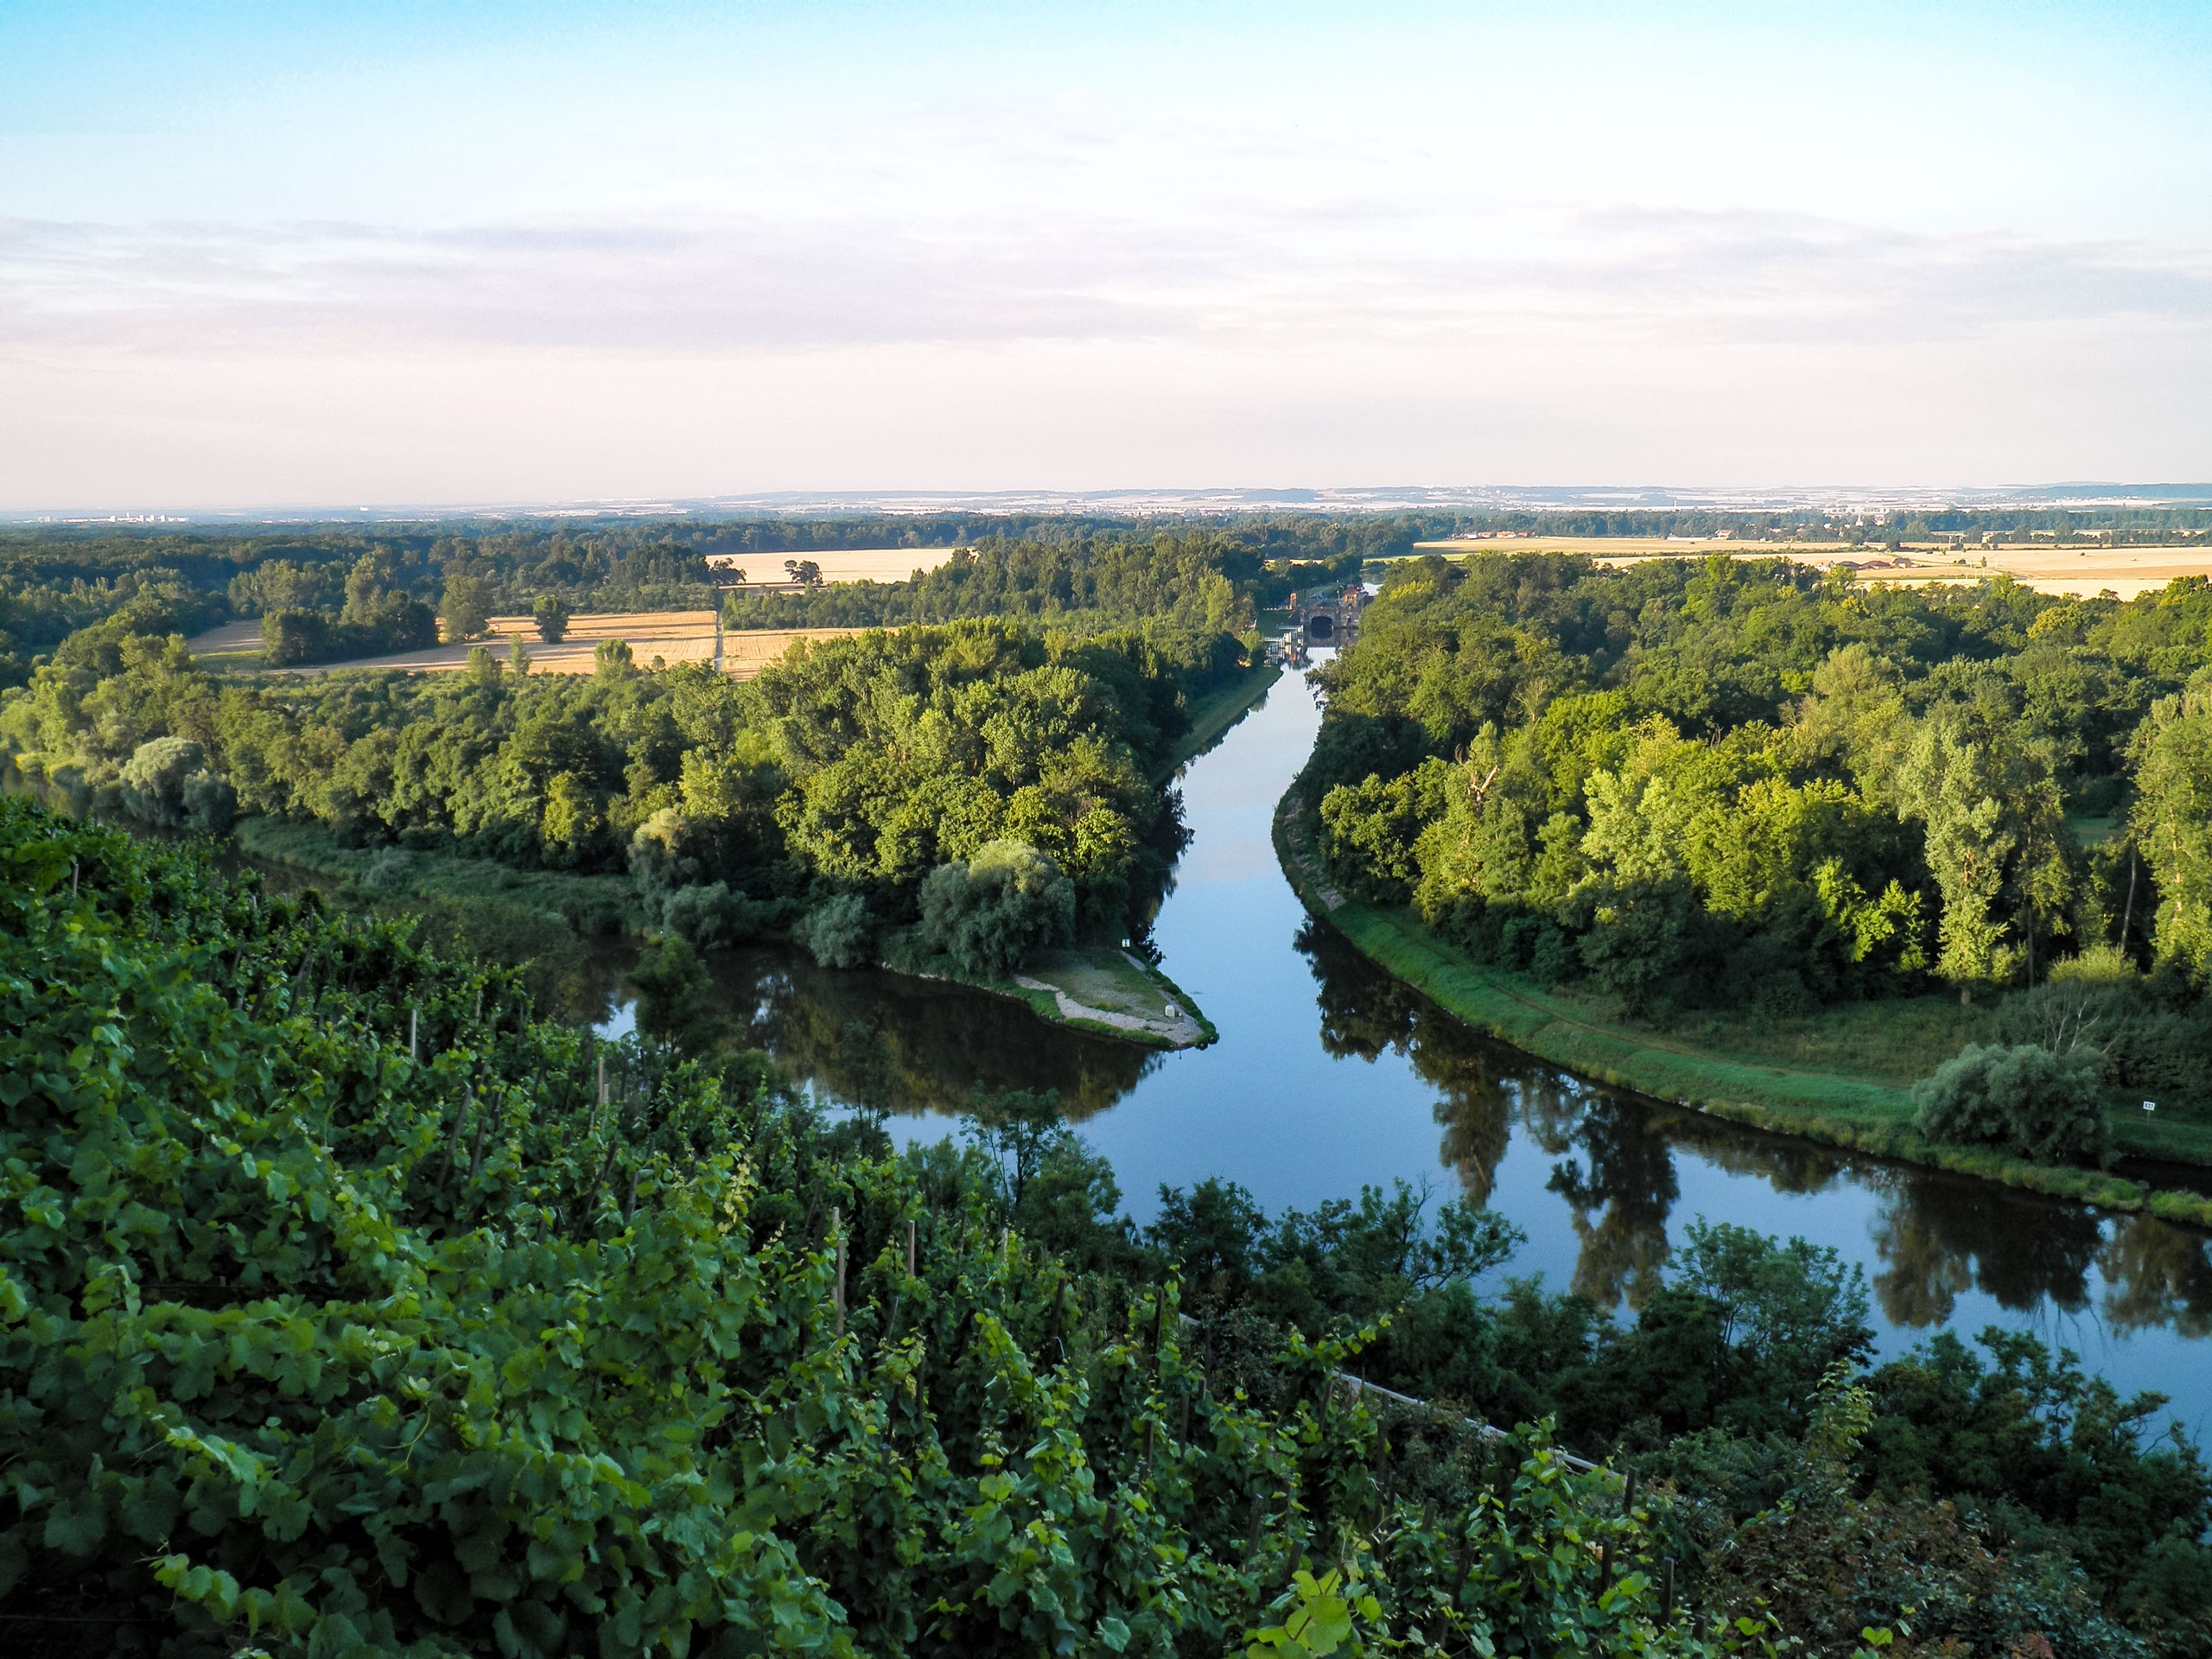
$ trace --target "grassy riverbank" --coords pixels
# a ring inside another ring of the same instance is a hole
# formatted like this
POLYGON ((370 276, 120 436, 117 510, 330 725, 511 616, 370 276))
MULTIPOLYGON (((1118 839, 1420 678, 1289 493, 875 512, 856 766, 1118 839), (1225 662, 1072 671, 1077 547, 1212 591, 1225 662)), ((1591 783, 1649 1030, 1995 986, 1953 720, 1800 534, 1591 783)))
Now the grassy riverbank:
POLYGON ((1157 968, 1121 947, 1096 944, 1048 952, 1011 982, 960 981, 976 988, 1021 1001, 1041 1018, 1072 1028, 1162 1050, 1205 1046, 1218 1039, 1218 1031, 1185 993, 1157 968))
MULTIPOLYGON (((1783 1029, 1784 1052, 1737 1053, 1686 1041, 1680 1031, 1662 1032, 1605 1018, 1586 1001, 1545 988, 1524 976, 1478 964, 1419 925, 1408 912, 1378 910, 1346 898, 1329 886, 1294 795, 1278 807, 1274 830, 1280 862, 1302 900, 1385 971, 1414 987, 1467 1024, 1580 1075, 1774 1133, 2002 1182, 2008 1185, 2125 1211, 2150 1211, 2170 1219, 2212 1227, 2212 1201, 2190 1192, 2158 1192, 2116 1175, 2085 1169, 2035 1165, 1980 1149, 1936 1146, 1912 1132, 1910 1083, 1958 1046, 1936 1010, 1910 1003, 1841 1010, 1839 1020, 1793 1021, 1783 1029), (1880 1033, 1894 1039, 1874 1070, 1880 1033), (1827 1065, 1799 1057, 1826 1052, 1827 1065)), ((2212 1165, 2212 1128, 2193 1123, 2142 1122, 2115 1112, 2114 1135, 2125 1153, 2176 1161, 2212 1165)), ((1744 1022, 1714 1020, 1715 1032, 1744 1039, 1744 1022)))
MULTIPOLYGON (((630 880, 620 876, 518 870, 493 861, 437 854, 401 854, 345 847, 322 825, 255 817, 242 820, 234 830, 238 846, 249 858, 337 883, 354 882, 374 906, 418 913, 428 933, 443 944, 533 971, 564 1009, 573 995, 603 997, 604 952, 592 939, 642 934, 645 923, 630 880)), ((1098 944, 1052 952, 1014 982, 962 981, 974 988, 1020 1001, 1046 1021, 1144 1046, 1167 1049, 1205 1046, 1218 1033, 1190 997, 1163 973, 1116 945, 1098 944)))
POLYGON ((1230 683, 1200 698, 1190 706, 1191 728, 1155 775, 1154 782, 1165 782, 1179 768, 1214 746, 1257 703, 1284 671, 1280 666, 1262 661, 1246 669, 1230 683))

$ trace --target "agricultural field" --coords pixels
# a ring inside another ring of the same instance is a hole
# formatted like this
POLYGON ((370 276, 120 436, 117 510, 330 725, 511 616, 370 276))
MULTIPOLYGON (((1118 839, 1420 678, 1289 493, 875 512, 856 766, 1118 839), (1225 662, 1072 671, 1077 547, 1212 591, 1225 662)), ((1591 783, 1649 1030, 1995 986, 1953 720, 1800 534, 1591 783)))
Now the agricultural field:
MULTIPOLYGON (((542 641, 531 618, 523 614, 493 617, 489 637, 467 644, 448 643, 422 651, 296 667, 278 671, 314 676, 340 669, 392 668, 431 671, 461 670, 474 645, 484 645, 503 658, 512 639, 520 639, 536 672, 588 675, 594 671, 596 646, 604 640, 626 640, 640 668, 714 658, 715 612, 704 610, 581 614, 571 618, 565 639, 556 645, 542 641)), ((750 678, 799 639, 830 637, 859 631, 842 627, 795 630, 727 632, 724 637, 724 667, 736 678, 750 678)), ((236 663, 258 655, 260 622, 249 620, 210 631, 187 642, 195 657, 216 664, 227 657, 236 663)))
POLYGON ((1784 557, 1821 569, 1848 563, 1861 580, 1907 582, 1969 582, 2002 572, 2038 592, 2088 597, 2108 589, 2123 601, 2164 587, 2177 576, 2212 575, 2212 544, 2103 547, 2016 542, 1957 548, 1913 543, 1897 548, 1818 543, 1707 538, 1506 537, 1416 543, 1416 552, 1456 555, 1481 550, 1579 552, 1592 556, 1603 564, 1617 566, 1647 558, 1702 558, 1716 551, 1746 559, 1784 557))
POLYGON ((791 553, 777 552, 718 553, 706 555, 708 563, 721 574, 741 569, 749 579, 747 587, 786 588, 785 559, 810 561, 828 583, 904 582, 918 572, 934 570, 949 561, 955 549, 942 547, 830 550, 791 553))

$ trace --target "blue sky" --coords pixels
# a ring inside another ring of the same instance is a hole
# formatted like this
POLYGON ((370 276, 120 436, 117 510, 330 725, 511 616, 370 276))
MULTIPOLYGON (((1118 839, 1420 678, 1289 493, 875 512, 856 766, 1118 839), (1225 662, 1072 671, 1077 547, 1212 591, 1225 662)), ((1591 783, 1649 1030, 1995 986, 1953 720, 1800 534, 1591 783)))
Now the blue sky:
POLYGON ((967 5, 41 5, 0 3, 0 508, 573 499, 773 489, 1630 481, 1715 485, 2002 483, 2212 474, 2212 6, 967 5))

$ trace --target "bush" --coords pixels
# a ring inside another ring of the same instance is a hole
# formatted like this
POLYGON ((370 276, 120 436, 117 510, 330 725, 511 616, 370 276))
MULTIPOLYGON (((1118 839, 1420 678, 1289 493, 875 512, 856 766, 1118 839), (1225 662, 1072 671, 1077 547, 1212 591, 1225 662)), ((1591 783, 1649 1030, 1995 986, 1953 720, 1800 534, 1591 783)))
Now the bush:
POLYGON ((836 895, 805 915, 794 930, 793 937, 825 967, 849 968, 865 965, 873 960, 874 925, 861 895, 855 893, 836 895))
POLYGON ((2040 1046, 1970 1045, 1913 1090, 1916 1129, 1933 1141, 1951 1144, 1990 1146, 2037 1163, 2105 1164, 2111 1157, 2110 1135, 2104 1115, 2095 1054, 2078 1050, 2062 1057, 2040 1046))
POLYGON ((922 885, 918 943, 927 954, 946 957, 966 974, 1001 980, 1024 966, 1041 950, 1068 942, 1075 929, 1075 888, 1050 856, 1027 843, 998 840, 986 844, 966 864, 956 861, 934 869, 922 885))
POLYGON ((381 893, 402 887, 406 884, 414 862, 414 855, 400 849, 387 847, 372 858, 362 879, 365 886, 381 893))
POLYGON ((140 745, 120 772, 120 800, 124 811, 136 822, 151 826, 219 833, 227 829, 236 816, 236 796, 230 785, 207 766, 203 748, 195 741, 179 736, 166 736, 140 745))
POLYGON ((2002 1043, 2032 1043, 2064 1057, 2081 1051, 2094 1057, 2105 1083, 2158 1101, 2161 1107, 2202 1105, 2209 1093, 2202 1057, 2212 1052, 2212 1012, 2193 995, 2171 1007, 2162 1002, 2153 986, 2124 963, 2117 971, 2109 970, 2110 951, 2094 951, 2056 966, 2048 982, 2009 995, 1998 1009, 1994 1034, 2002 1043))
POLYGON ((702 950, 722 948, 758 938, 763 931, 762 907, 741 893, 733 893, 726 882, 719 880, 710 884, 693 884, 674 889, 662 903, 662 925, 702 950))

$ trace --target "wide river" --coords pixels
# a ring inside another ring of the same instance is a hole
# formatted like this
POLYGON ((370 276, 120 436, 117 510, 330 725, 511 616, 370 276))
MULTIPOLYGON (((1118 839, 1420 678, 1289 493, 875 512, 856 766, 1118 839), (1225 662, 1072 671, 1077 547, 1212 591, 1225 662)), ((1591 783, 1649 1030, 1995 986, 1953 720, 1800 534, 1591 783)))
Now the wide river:
POLYGON ((2125 1392, 2152 1388, 2172 1396, 2171 1414, 2200 1435, 2212 1415, 2212 1257, 2201 1234, 1743 1131, 1581 1080, 1478 1034, 1373 968, 1305 909, 1281 874, 1268 835, 1273 809, 1311 748, 1320 715, 1303 681, 1291 676, 1180 779, 1192 839, 1154 930, 1166 970, 1214 1020, 1222 1039, 1209 1049, 1161 1055, 1053 1028, 1001 999, 875 972, 826 972, 787 950, 740 950, 716 959, 726 1006, 824 1099, 882 1112, 900 1142, 956 1133, 958 1109, 976 1088, 1057 1089, 1081 1134, 1112 1162, 1130 1212, 1141 1224, 1156 1212, 1158 1188, 1217 1175, 1240 1183, 1267 1207, 1309 1207, 1401 1178, 1446 1197, 1468 1192, 1517 1223, 1528 1241, 1502 1274, 1535 1275, 1629 1310, 1662 1274, 1671 1247, 1700 1216, 1830 1246, 1866 1270, 1884 1353, 1897 1353, 1946 1326, 1969 1338, 1989 1325, 2028 1330, 2074 1351, 2125 1392))

